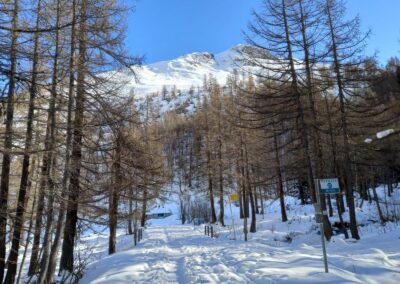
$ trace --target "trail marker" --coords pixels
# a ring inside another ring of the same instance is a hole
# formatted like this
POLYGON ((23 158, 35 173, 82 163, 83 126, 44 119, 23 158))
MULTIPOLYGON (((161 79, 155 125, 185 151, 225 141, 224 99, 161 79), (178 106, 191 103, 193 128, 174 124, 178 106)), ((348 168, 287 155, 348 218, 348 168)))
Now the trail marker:
POLYGON ((230 194, 230 198, 231 202, 234 202, 239 200, 240 199, 240 195, 238 194, 230 194))
POLYGON ((340 188, 338 178, 331 178, 327 179, 319 179, 319 193, 322 194, 339 194, 340 192, 340 188))
POLYGON ((236 234, 234 218, 232 210, 232 202, 238 201, 240 198, 240 194, 230 194, 229 197, 230 202, 229 203, 230 212, 231 216, 231 220, 233 233, 233 240, 236 240, 236 234))

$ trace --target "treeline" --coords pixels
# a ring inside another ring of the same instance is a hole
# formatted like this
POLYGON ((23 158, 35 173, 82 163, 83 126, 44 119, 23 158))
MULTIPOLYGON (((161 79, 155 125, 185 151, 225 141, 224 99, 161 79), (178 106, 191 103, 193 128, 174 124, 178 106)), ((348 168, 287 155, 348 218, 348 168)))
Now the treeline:
POLYGON ((122 6, 118 1, 66 0, 17 0, 0 2, 0 62, 1 114, 3 122, 0 127, 1 151, 0 214, 0 283, 20 283, 23 269, 27 267, 28 275, 24 281, 42 283, 54 283, 57 265, 63 283, 76 282, 82 274, 83 264, 76 247, 81 229, 94 223, 109 226, 109 254, 115 252, 116 230, 119 221, 127 221, 130 234, 144 223, 147 200, 155 197, 165 181, 163 156, 155 122, 139 114, 118 75, 118 71, 130 72, 131 66, 139 64, 142 58, 128 56, 123 44, 124 36, 123 18, 129 7, 122 6), (61 262, 57 262, 61 250, 61 262))
MULTIPOLYGON (((174 112, 168 113, 164 119, 167 131, 170 135, 166 145, 170 152, 170 163, 179 182, 181 196, 187 191, 189 196, 197 192, 205 194, 209 204, 202 216, 209 222, 224 225, 224 202, 230 193, 240 193, 240 211, 245 220, 251 215, 250 233, 256 231, 256 216, 265 198, 280 199, 282 221, 287 221, 285 206, 285 195, 297 195, 302 203, 316 203, 317 198, 314 180, 320 178, 338 177, 342 191, 340 195, 322 198, 322 210, 327 210, 330 214, 324 217, 325 236, 330 239, 332 235, 332 227, 329 218, 336 213, 348 238, 347 223, 352 238, 359 239, 355 203, 356 196, 375 203, 379 214, 376 220, 382 223, 399 218, 390 212, 384 213, 375 188, 380 184, 386 184, 389 198, 400 179, 399 131, 400 75, 400 60, 393 56, 383 68, 373 57, 364 57, 364 49, 369 35, 361 32, 358 18, 347 20, 345 16, 345 2, 333 0, 310 1, 306 0, 265 0, 261 11, 255 11, 247 35, 248 45, 238 48, 238 70, 229 78, 226 85, 221 86, 211 77, 206 80, 203 87, 204 99, 198 104, 196 113, 184 117, 174 112), (344 211, 348 217, 343 218, 344 211)), ((181 198, 181 218, 185 221, 184 213, 190 216, 191 198, 181 198)))
MULTIPOLYGON (((0 64, 1 114, 4 122, 0 127, 1 170, 0 193, 0 282, 11 283, 21 280, 24 267, 28 269, 27 282, 54 283, 57 264, 62 282, 77 282, 85 266, 76 247, 84 228, 97 224, 109 227, 109 254, 115 253, 117 229, 122 222, 133 235, 139 226, 144 226, 150 202, 164 192, 164 197, 176 193, 179 198, 179 210, 182 223, 193 222, 197 219, 225 225, 225 203, 229 194, 240 193, 240 214, 245 223, 244 231, 256 232, 256 215, 263 212, 265 199, 280 199, 282 221, 287 221, 285 196, 297 196, 303 204, 317 202, 314 178, 338 177, 343 194, 322 199, 322 206, 330 214, 324 218, 325 235, 328 239, 333 235, 329 217, 337 213, 344 229, 349 221, 351 237, 359 239, 356 216, 355 197, 377 204, 377 220, 383 223, 400 217, 381 209, 376 187, 380 184, 388 184, 388 199, 400 178, 399 120, 400 104, 400 60, 394 57, 383 67, 372 57, 362 56, 368 36, 360 31, 358 18, 345 20, 345 4, 338 0, 265 0, 261 11, 255 11, 247 37, 248 45, 238 48, 238 67, 223 85, 211 76, 205 78, 203 86, 189 91, 190 98, 163 114, 159 105, 152 103, 149 95, 138 110, 120 75, 141 62, 141 58, 129 57, 123 45, 124 35, 123 18, 128 8, 116 1, 96 0, 16 0, 0 2, 0 64), (56 259, 61 251, 60 264, 56 259)), ((168 102, 184 96, 184 91, 162 89, 160 97, 168 102)))

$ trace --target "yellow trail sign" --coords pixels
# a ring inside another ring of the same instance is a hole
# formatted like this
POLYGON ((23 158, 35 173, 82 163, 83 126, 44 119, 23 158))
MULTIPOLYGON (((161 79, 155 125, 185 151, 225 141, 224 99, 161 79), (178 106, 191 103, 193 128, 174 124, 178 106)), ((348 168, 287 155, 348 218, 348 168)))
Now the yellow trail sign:
POLYGON ((236 201, 240 199, 240 195, 238 194, 230 194, 230 199, 232 202, 236 201))

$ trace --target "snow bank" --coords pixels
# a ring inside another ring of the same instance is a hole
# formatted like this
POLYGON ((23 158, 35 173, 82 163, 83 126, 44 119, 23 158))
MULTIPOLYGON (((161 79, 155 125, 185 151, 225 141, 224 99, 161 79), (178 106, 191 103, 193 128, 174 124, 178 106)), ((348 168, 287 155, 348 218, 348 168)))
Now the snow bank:
POLYGON ((381 139, 393 133, 394 133, 394 129, 386 129, 388 130, 381 131, 377 133, 376 132, 376 137, 379 139, 381 139))

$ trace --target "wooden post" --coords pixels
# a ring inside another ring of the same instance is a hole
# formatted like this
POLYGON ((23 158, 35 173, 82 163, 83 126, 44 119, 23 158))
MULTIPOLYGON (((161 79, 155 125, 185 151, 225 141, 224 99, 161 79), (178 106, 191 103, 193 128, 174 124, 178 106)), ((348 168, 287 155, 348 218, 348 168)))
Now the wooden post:
POLYGON ((213 238, 213 226, 210 227, 211 231, 211 238, 213 238))
POLYGON ((244 232, 244 236, 246 242, 248 240, 248 236, 247 221, 247 217, 245 214, 244 219, 244 230, 243 228, 244 232))

